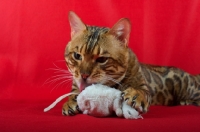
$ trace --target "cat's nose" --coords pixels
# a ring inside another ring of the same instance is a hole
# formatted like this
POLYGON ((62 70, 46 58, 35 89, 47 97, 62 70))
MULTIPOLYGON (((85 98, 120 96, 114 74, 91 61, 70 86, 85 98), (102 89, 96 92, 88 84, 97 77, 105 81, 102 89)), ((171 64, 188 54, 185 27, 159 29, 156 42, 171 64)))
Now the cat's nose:
POLYGON ((82 79, 85 81, 89 76, 89 74, 85 73, 87 74, 81 74, 82 79))

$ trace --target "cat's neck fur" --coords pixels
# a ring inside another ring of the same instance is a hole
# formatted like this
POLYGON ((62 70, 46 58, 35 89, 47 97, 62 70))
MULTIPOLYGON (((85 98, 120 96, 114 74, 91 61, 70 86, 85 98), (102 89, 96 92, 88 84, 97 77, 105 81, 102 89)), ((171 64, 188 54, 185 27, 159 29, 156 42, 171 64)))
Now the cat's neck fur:
POLYGON ((131 50, 130 48, 129 50, 129 57, 127 70, 125 75, 124 80, 123 78, 120 84, 122 85, 117 85, 117 89, 123 90, 131 86, 133 86, 137 87, 141 85, 143 85, 141 84, 145 81, 143 80, 141 80, 142 75, 143 77, 140 64, 136 56, 131 50))

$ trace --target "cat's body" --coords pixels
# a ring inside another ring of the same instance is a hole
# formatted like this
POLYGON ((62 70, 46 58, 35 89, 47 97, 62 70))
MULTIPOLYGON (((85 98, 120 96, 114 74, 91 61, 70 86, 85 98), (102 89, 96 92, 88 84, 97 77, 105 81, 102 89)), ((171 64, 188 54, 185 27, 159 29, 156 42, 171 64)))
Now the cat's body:
MULTIPOLYGON (((163 105, 192 104, 200 106, 200 76, 193 76, 179 69, 171 67, 162 67, 147 65, 139 63, 136 56, 128 47, 130 31, 130 23, 128 19, 120 19, 111 29, 92 26, 86 26, 75 13, 71 12, 69 14, 69 19, 71 27, 71 40, 66 47, 65 58, 69 70, 73 76, 73 80, 72 91, 80 92, 88 85, 99 83, 113 87, 123 91, 122 97, 127 104, 141 112, 147 112, 150 104, 163 105)), ((80 112, 76 102, 76 96, 72 95, 69 99, 63 106, 63 115, 73 115, 80 112)))
POLYGON ((157 105, 166 105, 170 106, 175 105, 190 105, 188 104, 200 106, 200 76, 198 75, 194 76, 180 69, 173 67, 163 67, 148 65, 141 64, 142 69, 144 76, 146 80, 149 85, 149 89, 152 96, 152 103, 150 104, 157 105))

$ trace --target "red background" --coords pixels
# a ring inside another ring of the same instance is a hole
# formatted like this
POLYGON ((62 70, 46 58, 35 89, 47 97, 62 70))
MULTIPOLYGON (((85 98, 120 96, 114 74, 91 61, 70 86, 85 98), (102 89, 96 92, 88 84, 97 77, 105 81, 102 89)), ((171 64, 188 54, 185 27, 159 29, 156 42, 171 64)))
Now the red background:
POLYGON ((64 81, 62 80, 55 83, 45 83, 45 81, 56 75, 51 68, 56 68, 56 65, 66 70, 64 60, 64 50, 66 45, 70 39, 70 29, 68 21, 68 13, 70 10, 75 11, 86 24, 112 27, 121 17, 126 17, 131 20, 132 26, 130 41, 129 45, 136 54, 141 62, 152 64, 174 66, 178 67, 193 74, 200 73, 200 5, 200 0, 104 0, 87 0, 83 1, 77 0, 0 0, 0 102, 0 130, 8 131, 15 130, 56 130, 59 126, 59 130, 82 129, 95 129, 88 124, 95 125, 96 122, 105 124, 100 130, 112 129, 116 130, 123 130, 124 126, 128 130, 130 123, 133 122, 135 128, 142 130, 156 128, 156 130, 163 130, 163 127, 172 126, 164 130, 170 130, 170 128, 176 128, 176 130, 186 130, 184 129, 196 130, 197 126, 197 122, 200 122, 200 109, 192 106, 184 107, 169 107, 153 106, 148 114, 144 115, 144 120, 140 120, 134 121, 111 118, 106 118, 100 119, 81 115, 74 117, 65 117, 60 116, 61 104, 48 113, 42 113, 43 108, 47 106, 59 96, 70 91, 70 84, 56 85, 64 81), (114 121, 113 127, 108 127, 110 121, 114 121), (46 124, 43 128, 42 124, 37 122, 42 122, 46 124), (79 123, 79 128, 73 126, 79 123), (119 125, 115 128, 116 124, 121 124, 121 129, 119 125), (54 126, 54 123, 58 125, 58 127, 54 126), (16 126, 11 128, 9 126, 16 126))

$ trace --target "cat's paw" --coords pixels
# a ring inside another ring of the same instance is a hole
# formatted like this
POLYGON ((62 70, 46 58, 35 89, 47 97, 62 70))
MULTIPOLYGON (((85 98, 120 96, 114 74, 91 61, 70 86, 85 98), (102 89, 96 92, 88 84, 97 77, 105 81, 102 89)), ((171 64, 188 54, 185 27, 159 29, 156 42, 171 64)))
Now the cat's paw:
POLYGON ((123 103, 123 108, 122 106, 124 118, 129 119, 139 119, 139 118, 143 119, 143 118, 139 113, 139 112, 135 110, 135 109, 128 105, 124 102, 123 103))
POLYGON ((72 100, 68 100, 68 101, 64 103, 62 110, 62 114, 66 116, 71 116, 75 115, 79 113, 81 113, 81 111, 78 106, 76 101, 72 100))
POLYGON ((149 100, 148 97, 145 92, 139 89, 129 88, 125 90, 122 92, 122 96, 123 100, 127 103, 126 104, 136 109, 138 112, 145 113, 147 112, 150 104, 148 100, 149 100))

